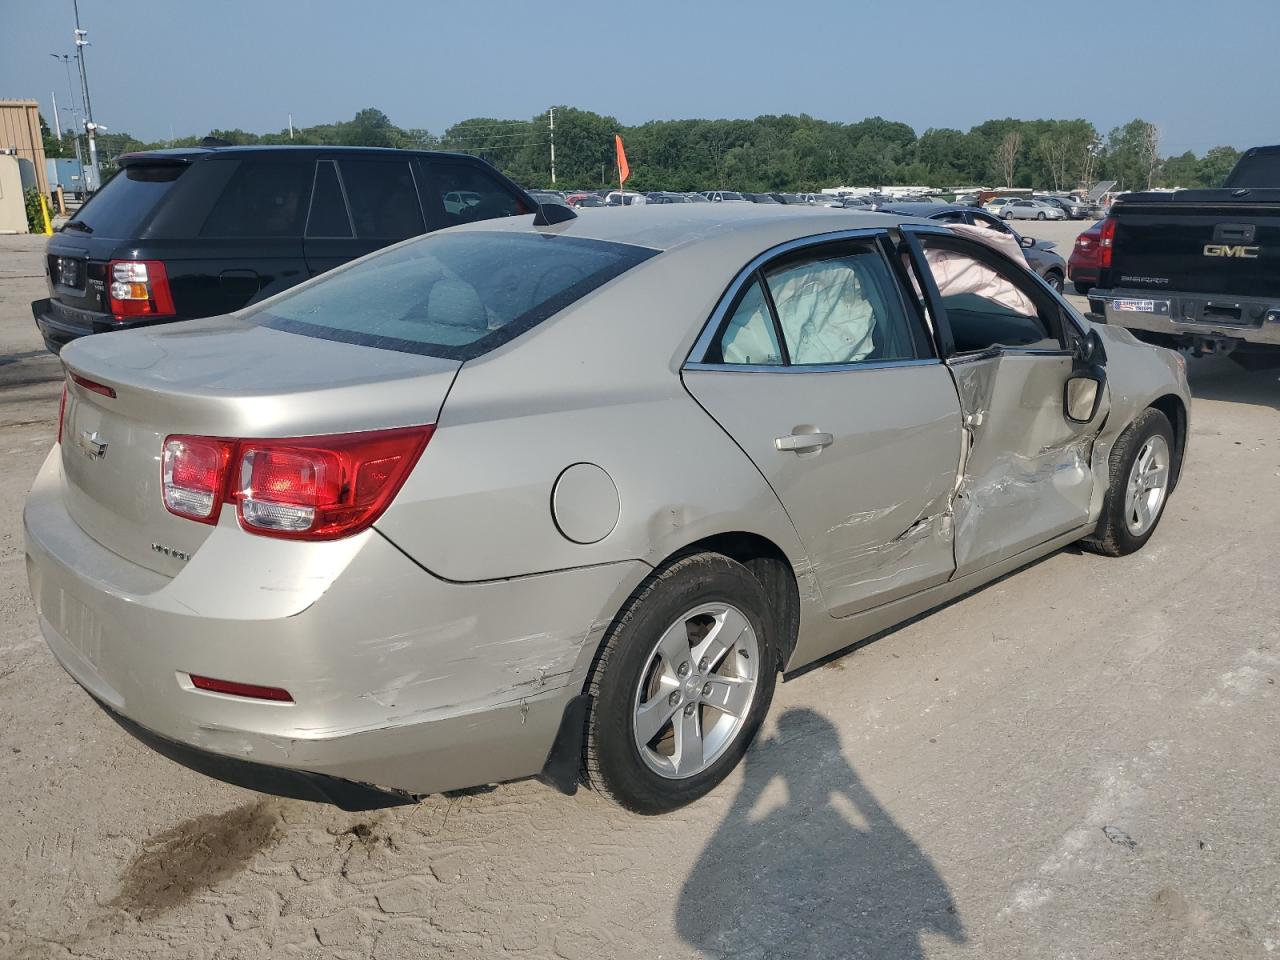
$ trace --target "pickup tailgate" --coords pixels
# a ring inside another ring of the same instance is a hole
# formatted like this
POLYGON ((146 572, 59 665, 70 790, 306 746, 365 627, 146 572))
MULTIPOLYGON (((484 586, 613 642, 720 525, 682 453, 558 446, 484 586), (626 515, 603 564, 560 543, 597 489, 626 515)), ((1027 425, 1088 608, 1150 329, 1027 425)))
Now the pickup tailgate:
POLYGON ((1117 288, 1163 290, 1258 299, 1280 299, 1280 188, 1247 191, 1213 190, 1184 191, 1152 201, 1118 202, 1111 211, 1116 220, 1109 285, 1117 288))

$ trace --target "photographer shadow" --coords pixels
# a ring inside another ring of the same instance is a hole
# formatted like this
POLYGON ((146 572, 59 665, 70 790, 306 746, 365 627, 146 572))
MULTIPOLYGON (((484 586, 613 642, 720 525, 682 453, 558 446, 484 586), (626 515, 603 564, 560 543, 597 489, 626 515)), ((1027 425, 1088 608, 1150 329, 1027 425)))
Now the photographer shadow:
POLYGON ((682 939, 709 956, 731 958, 911 960, 924 957, 922 934, 942 934, 955 944, 965 943, 964 930, 949 891, 931 860, 881 807, 843 755, 835 727, 809 709, 791 709, 778 720, 778 735, 754 746, 745 759, 745 785, 684 884, 676 910, 676 928, 682 939))

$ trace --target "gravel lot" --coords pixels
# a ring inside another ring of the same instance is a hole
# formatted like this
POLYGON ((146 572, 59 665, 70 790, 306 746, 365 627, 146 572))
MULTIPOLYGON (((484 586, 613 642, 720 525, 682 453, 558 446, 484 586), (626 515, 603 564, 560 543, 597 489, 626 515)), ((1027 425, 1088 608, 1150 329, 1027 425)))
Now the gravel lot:
MULTIPOLYGON (((0 957, 186 958, 315 957, 369 958, 478 957, 1012 958, 1265 957, 1280 951, 1280 697, 1280 509, 1280 371, 1245 374, 1223 359, 1192 361, 1193 433, 1185 477, 1148 549, 1119 561, 1066 550, 780 687, 771 718, 744 766, 706 800, 673 816, 646 820, 622 813, 585 791, 570 799, 532 782, 365 815, 264 797, 201 778, 138 746, 95 708, 46 653, 26 594, 20 514, 23 497, 53 438, 60 369, 41 349, 27 303, 43 291, 40 238, 0 237, 0 468, 8 493, 0 501, 0 807, 0 957)), ((1059 241, 1065 255, 1082 224, 1033 224, 1027 232, 1059 241)))

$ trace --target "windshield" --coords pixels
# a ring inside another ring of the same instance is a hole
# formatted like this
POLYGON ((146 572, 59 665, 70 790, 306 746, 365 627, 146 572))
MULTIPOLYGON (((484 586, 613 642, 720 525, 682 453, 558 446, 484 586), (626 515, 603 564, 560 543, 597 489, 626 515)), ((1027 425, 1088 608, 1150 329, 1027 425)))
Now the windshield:
POLYGON ((380 348, 465 360, 477 357, 538 324, 658 252, 644 247, 559 236, 481 231, 468 231, 424 237, 338 270, 313 283, 276 297, 248 316, 253 322, 290 332, 380 348))
POLYGON ((188 169, 188 165, 168 162, 155 164, 133 164, 124 168, 100 188, 80 209, 64 228, 74 231, 86 227, 94 234, 111 238, 130 238, 136 235, 137 229, 169 191, 176 180, 188 169))

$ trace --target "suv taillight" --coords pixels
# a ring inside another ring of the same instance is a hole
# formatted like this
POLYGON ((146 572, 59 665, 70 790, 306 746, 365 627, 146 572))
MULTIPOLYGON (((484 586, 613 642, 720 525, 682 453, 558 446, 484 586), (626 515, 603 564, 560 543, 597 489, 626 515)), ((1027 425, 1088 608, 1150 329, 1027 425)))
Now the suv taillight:
POLYGON ((1112 217, 1106 217, 1102 222, 1099 235, 1099 247, 1098 260, 1100 268, 1110 268, 1112 264, 1116 226, 1116 220, 1112 217))
POLYGON ((161 317, 175 315, 175 310, 164 262, 152 260, 114 260, 109 262, 107 269, 109 309, 116 320, 146 316, 161 317))
POLYGON ((165 440, 162 459, 163 498, 167 509, 176 515, 206 523, 216 523, 222 503, 235 503, 241 527, 256 534, 292 539, 327 540, 348 536, 371 526, 393 500, 432 436, 434 425, 304 438, 245 440, 172 435, 165 440))

